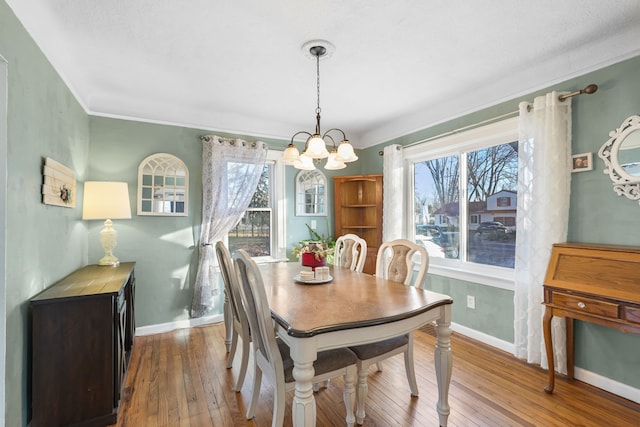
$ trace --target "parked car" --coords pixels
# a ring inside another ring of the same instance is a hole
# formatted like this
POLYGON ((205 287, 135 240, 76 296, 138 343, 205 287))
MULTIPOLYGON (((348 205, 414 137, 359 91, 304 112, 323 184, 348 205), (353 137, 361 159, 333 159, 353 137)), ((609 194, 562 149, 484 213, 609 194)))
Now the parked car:
POLYGON ((445 258, 445 250, 441 246, 436 243, 429 237, 422 235, 416 235, 416 243, 426 248, 427 253, 430 258, 445 258))
POLYGON ((432 238, 432 240, 437 241, 440 237, 442 233, 440 228, 435 225, 428 225, 423 224, 419 225, 416 225, 416 235, 421 235, 432 238))
POLYGON ((504 239, 508 238, 509 229, 500 222, 493 221, 491 222, 482 222, 475 231, 479 234, 487 233, 490 238, 495 238, 504 239))

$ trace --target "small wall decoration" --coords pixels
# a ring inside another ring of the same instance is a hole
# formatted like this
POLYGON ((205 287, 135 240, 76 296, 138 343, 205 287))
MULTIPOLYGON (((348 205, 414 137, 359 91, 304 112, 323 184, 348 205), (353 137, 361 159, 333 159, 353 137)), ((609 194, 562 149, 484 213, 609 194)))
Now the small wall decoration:
POLYGON ((76 182, 73 171, 60 163, 48 157, 45 160, 43 170, 42 203, 57 206, 75 208, 76 190, 76 182))
POLYGON ((576 172, 589 171, 593 169, 592 156, 592 152, 587 152, 589 153, 585 153, 577 154, 572 156, 572 172, 576 172))

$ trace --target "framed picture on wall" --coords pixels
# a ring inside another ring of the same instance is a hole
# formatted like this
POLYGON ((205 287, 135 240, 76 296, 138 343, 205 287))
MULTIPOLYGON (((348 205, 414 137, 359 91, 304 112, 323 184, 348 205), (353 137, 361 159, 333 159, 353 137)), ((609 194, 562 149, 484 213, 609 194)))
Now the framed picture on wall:
POLYGON ((572 172, 578 172, 589 171, 593 169, 592 156, 592 152, 587 152, 589 153, 585 153, 577 154, 572 156, 572 172))

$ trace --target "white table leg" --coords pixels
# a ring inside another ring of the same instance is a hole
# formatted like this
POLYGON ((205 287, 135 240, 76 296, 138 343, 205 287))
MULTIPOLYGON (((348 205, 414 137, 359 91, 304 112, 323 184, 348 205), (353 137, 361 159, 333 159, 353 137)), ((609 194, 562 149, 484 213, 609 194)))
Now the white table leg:
POLYGON ((291 357, 294 361, 293 376, 296 381, 295 388, 295 393, 292 405, 292 418, 294 427, 315 427, 316 423, 316 404, 313 392, 313 385, 311 381, 315 374, 313 363, 317 357, 317 353, 313 345, 306 345, 302 343, 310 340, 299 340, 297 344, 291 344, 291 357))
POLYGON ((450 330, 451 308, 451 304, 441 307, 442 313, 441 317, 436 322, 437 341, 436 345, 434 358, 438 389, 438 396, 437 411, 439 415, 439 423, 441 427, 446 427, 450 409, 448 401, 448 395, 452 369, 452 359, 450 342, 451 328, 450 330))

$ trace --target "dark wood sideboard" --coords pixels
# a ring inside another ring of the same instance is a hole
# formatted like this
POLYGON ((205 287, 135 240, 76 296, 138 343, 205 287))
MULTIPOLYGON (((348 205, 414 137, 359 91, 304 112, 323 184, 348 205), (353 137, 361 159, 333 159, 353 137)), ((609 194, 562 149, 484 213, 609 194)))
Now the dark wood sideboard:
POLYGON ((574 379, 574 346, 573 323, 574 319, 610 327, 625 332, 640 333, 640 248, 608 245, 563 243, 554 245, 544 283, 544 296, 545 312, 543 320, 543 327, 546 353, 549 364, 549 382, 545 388, 546 393, 553 393, 555 378, 551 329, 551 321, 554 316, 566 317, 567 375, 569 379, 574 379))
POLYGON ((127 262, 115 267, 89 265, 74 272, 37 295, 30 302, 32 323, 32 427, 85 426, 106 426, 116 423, 120 398, 134 342, 135 328, 134 306, 135 290, 134 262, 127 262))

